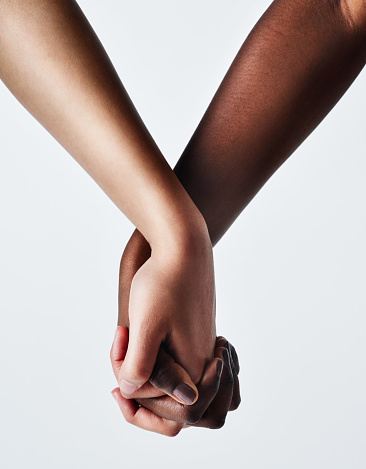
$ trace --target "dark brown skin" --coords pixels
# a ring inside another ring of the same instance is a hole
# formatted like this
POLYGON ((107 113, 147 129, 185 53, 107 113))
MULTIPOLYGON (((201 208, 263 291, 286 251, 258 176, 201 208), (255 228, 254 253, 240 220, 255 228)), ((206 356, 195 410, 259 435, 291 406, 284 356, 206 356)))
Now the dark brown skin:
POLYGON ((271 176, 317 126, 338 101, 357 76, 365 64, 366 50, 366 23, 359 12, 358 27, 349 23, 341 6, 344 2, 324 0, 275 0, 264 14, 244 43, 178 163, 175 171, 183 185, 206 219, 213 245, 217 243, 237 217, 271 176))
MULTIPOLYGON (((238 216, 265 183, 317 126, 339 100, 363 68, 366 57, 366 2, 362 0, 275 0, 259 21, 244 43, 218 90, 198 127, 175 168, 175 173, 205 218, 213 246, 217 243, 238 216)), ((123 303, 127 301, 132 270, 140 268, 141 262, 149 257, 149 246, 139 232, 135 231, 127 246, 121 262, 120 289, 120 309, 119 324, 123 325, 123 303), (125 276, 126 268, 130 274, 125 276)), ((170 402, 166 412, 162 407, 168 398, 164 398, 163 404, 148 407, 167 419, 180 421, 180 404, 170 402)), ((215 420, 210 406, 206 412, 211 415, 210 423, 215 420)), ((207 419, 198 423, 211 427, 207 419)))
MULTIPOLYGON (((221 428, 224 424, 228 411, 237 409, 240 403, 240 393, 238 376, 239 372, 239 361, 234 347, 223 336, 216 339, 215 357, 214 361, 209 363, 201 380, 197 385, 198 399, 193 405, 183 405, 172 398, 175 386, 180 382, 186 383, 192 386, 189 377, 184 375, 184 371, 172 358, 168 353, 168 349, 164 344, 160 349, 155 367, 149 383, 140 388, 134 395, 135 400, 144 407, 145 411, 130 402, 129 408, 127 401, 122 398, 117 388, 112 392, 126 419, 139 427, 169 436, 176 436, 184 426, 204 426, 210 428, 221 428), (219 359, 223 364, 221 376, 217 376, 212 370, 215 366, 215 360, 219 359), (146 408, 161 418, 153 418, 151 414, 147 413, 146 408), (155 398, 165 393, 169 396, 155 398)), ((129 327, 128 309, 129 290, 134 274, 150 255, 150 247, 138 232, 139 236, 133 237, 124 251, 120 272, 119 297, 119 326, 129 327)), ((127 343, 119 346, 115 340, 111 352, 111 362, 117 381, 121 361, 123 360, 127 343)))
MULTIPOLYGON (((235 366, 233 358, 235 351, 232 345, 223 337, 219 337, 216 342, 215 357, 220 359, 223 363, 223 368, 218 380, 213 380, 205 385, 202 384, 204 377, 198 385, 199 397, 195 404, 188 406, 178 404, 168 396, 156 399, 137 399, 138 403, 151 410, 156 414, 166 419, 170 420, 173 412, 176 421, 183 426, 201 426, 213 429, 221 428, 224 424, 228 410, 235 410, 238 406, 240 402, 240 394, 236 391, 237 387, 233 385, 235 380, 238 386, 237 375, 239 371, 239 364, 235 366)), ((159 380, 156 385, 160 385, 159 380)))
POLYGON ((163 390, 184 396, 178 386, 189 381, 193 388, 193 397, 197 398, 197 390, 191 378, 200 381, 204 371, 214 358, 215 338, 215 296, 212 247, 204 219, 163 157, 139 116, 99 40, 75 0, 0 0, 0 78, 18 99, 89 173, 121 210, 143 234, 153 248, 153 254, 134 277, 134 285, 129 289, 131 320, 129 347, 119 370, 119 385, 126 398, 147 382, 153 371, 161 344, 168 336, 176 357, 184 367, 173 365, 175 382, 161 382, 163 390))
MULTIPOLYGON (((226 417, 228 411, 236 409, 240 402, 239 384, 237 377, 239 366, 235 350, 224 337, 218 337, 216 341, 214 358, 209 362, 204 371, 203 377, 197 385, 199 396, 198 400, 192 405, 183 405, 170 397, 182 369, 162 347, 158 355, 157 366, 150 379, 150 387, 155 386, 161 395, 161 390, 170 395, 157 398, 147 398, 137 397, 141 393, 152 394, 150 389, 141 389, 137 391, 135 400, 123 398, 118 387, 111 392, 119 406, 126 421, 143 429, 153 431, 168 436, 175 436, 186 426, 203 426, 214 429, 220 428, 224 425, 226 417), (171 420, 171 415, 175 417, 171 420)), ((128 345, 128 333, 126 328, 120 326, 118 339, 114 341, 111 353, 112 366, 117 379, 128 345)))

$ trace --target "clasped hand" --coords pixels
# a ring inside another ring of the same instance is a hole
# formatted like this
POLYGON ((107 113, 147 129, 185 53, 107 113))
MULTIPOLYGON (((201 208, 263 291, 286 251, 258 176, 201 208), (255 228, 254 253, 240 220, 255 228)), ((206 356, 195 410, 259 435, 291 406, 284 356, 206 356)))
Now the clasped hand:
POLYGON ((119 292, 119 322, 111 351, 111 360, 114 373, 119 385, 112 393, 118 404, 126 421, 141 428, 170 436, 176 436, 182 428, 189 426, 202 426, 210 428, 220 428, 224 423, 228 411, 236 409, 240 402, 238 375, 239 363, 234 347, 223 337, 215 338, 215 302, 210 265, 204 252, 196 253, 193 260, 189 256, 169 262, 167 258, 154 259, 149 245, 140 233, 136 230, 126 247, 121 262, 119 292), (202 290, 207 294, 202 297, 202 290))

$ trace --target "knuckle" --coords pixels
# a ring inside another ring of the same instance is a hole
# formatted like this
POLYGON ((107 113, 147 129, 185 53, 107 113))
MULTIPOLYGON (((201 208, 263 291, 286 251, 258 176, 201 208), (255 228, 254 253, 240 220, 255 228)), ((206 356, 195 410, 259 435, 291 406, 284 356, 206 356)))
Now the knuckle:
POLYGON ((241 403, 241 399, 240 395, 238 396, 234 396, 231 403, 230 408, 231 411, 238 409, 241 403))
POLYGON ((169 428, 170 429, 166 432, 166 436, 170 437, 172 438, 177 436, 180 432, 182 428, 182 425, 177 424, 169 428))
POLYGON ((128 379, 129 381, 136 382, 144 382, 148 380, 150 375, 150 370, 149 370, 142 365, 138 364, 131 367, 125 368, 123 373, 123 377, 128 379))
POLYGON ((226 418, 226 416, 219 416, 221 417, 216 417, 211 420, 210 423, 210 429, 218 429, 222 428, 225 424, 226 418))
POLYGON ((216 342, 216 348, 221 347, 227 347, 228 342, 226 338, 222 336, 218 336, 220 337, 217 337, 216 342))
POLYGON ((205 410, 200 407, 191 406, 185 410, 185 418, 186 424, 190 425, 194 425, 199 422, 201 418, 204 411, 205 410))
POLYGON ((155 387, 160 388, 165 388, 170 387, 172 392, 174 387, 172 383, 172 379, 171 374, 167 368, 163 367, 160 367, 157 369, 154 368, 153 372, 150 377, 150 381, 155 387))
POLYGON ((132 414, 128 413, 129 414, 125 414, 124 417, 127 423, 134 425, 134 416, 132 414))
POLYGON ((233 371, 238 375, 240 370, 240 368, 239 359, 236 351, 234 346, 232 344, 228 343, 229 344, 229 348, 230 358, 231 358, 233 371))
POLYGON ((234 378, 230 368, 227 368, 225 373, 222 375, 220 383, 220 388, 223 387, 232 388, 234 384, 234 378))

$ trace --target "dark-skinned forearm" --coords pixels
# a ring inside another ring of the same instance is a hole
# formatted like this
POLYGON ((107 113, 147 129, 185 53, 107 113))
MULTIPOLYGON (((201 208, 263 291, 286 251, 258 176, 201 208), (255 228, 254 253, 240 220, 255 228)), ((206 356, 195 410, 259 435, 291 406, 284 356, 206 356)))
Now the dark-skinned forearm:
POLYGON ((363 67, 366 53, 365 15, 366 5, 363 0, 346 2, 323 0, 275 0, 245 41, 175 169, 177 175, 205 218, 213 244, 218 241, 245 207, 269 178, 318 125, 346 91, 363 67))
MULTIPOLYGON (((363 67, 366 55, 365 24, 360 10, 353 16, 354 22, 348 21, 340 2, 325 0, 276 0, 262 17, 243 45, 175 169, 176 174, 206 220, 212 243, 216 244, 236 218, 270 177, 315 128, 343 95, 363 67)), ((135 273, 150 255, 150 247, 139 232, 135 231, 126 248, 121 262, 119 324, 128 325, 128 301, 130 284, 135 273)))
MULTIPOLYGON (((175 172, 205 218, 213 245, 219 240, 236 218, 267 180, 316 127, 341 97, 361 70, 365 61, 365 36, 362 32, 363 23, 362 14, 363 1, 352 3, 352 7, 360 6, 359 11, 344 9, 345 1, 276 0, 261 19, 245 42, 176 167, 175 172)), ((129 242, 122 258, 120 276, 119 325, 128 325, 128 303, 130 286, 134 274, 150 255, 149 246, 137 230, 129 242)), ((172 412, 167 418, 179 420, 179 413, 172 412)))

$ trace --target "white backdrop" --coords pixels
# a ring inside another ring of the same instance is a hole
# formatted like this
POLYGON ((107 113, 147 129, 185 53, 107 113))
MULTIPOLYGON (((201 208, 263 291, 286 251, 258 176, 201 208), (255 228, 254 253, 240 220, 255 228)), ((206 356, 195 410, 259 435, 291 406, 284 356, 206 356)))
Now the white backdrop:
MULTIPOLYGON (((237 348, 241 361, 242 406, 229 416, 223 430, 188 429, 173 440, 126 425, 109 392, 115 385, 108 357, 117 317, 117 280, 120 255, 133 227, 75 162, 18 103, 1 83, 0 92, 1 157, 0 162, 0 370, 0 466, 5 468, 70 469, 112 467, 174 469, 234 467, 256 469, 365 468, 366 406, 365 351, 366 310, 365 283, 366 248, 365 179, 366 169, 364 136, 366 83, 364 72, 330 115, 262 190, 215 250, 218 305, 218 332, 227 336, 237 348)), ((207 0, 153 1, 81 0, 81 6, 100 37, 145 122, 171 164, 175 164, 240 45, 270 2, 261 0, 255 2, 207 0)))

